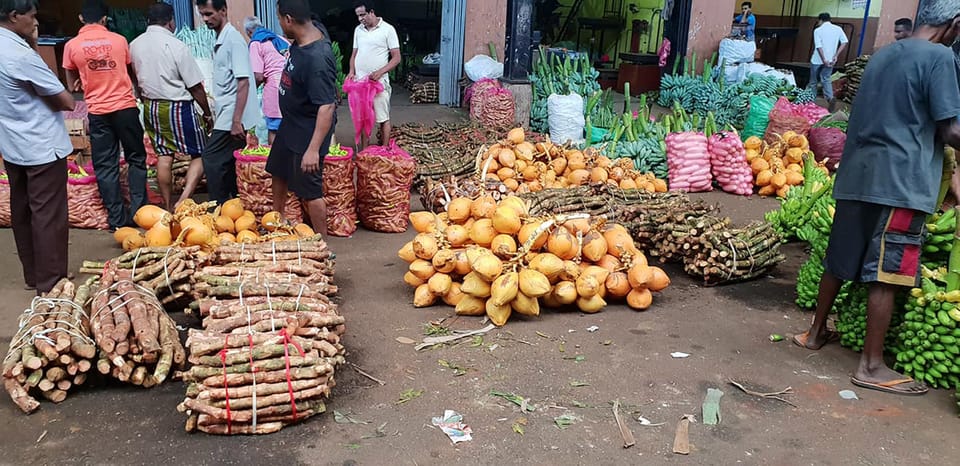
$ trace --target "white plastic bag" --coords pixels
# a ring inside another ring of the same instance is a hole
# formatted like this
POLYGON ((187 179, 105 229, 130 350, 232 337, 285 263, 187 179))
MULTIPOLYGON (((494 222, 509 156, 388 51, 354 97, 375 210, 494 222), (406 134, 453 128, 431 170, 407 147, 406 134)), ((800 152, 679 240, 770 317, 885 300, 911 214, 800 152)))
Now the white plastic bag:
POLYGON ((749 63, 754 62, 754 58, 757 47, 754 41, 737 40, 727 38, 720 41, 719 49, 718 64, 726 63, 726 66, 743 63, 749 63))
POLYGON ((571 141, 575 143, 582 142, 585 124, 584 109, 584 102, 582 97, 575 93, 567 95, 552 94, 547 98, 548 118, 548 123, 551 141, 562 144, 571 141))
POLYGON ((475 82, 485 78, 493 79, 497 79, 503 76, 504 65, 501 63, 486 55, 476 55, 464 64, 464 70, 469 79, 475 82))

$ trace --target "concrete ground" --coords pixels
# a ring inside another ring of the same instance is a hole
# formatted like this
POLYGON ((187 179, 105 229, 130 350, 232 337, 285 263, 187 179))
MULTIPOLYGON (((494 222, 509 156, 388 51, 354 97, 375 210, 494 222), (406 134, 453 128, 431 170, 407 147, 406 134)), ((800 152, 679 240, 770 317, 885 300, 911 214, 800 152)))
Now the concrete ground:
MULTIPOLYGON (((793 305, 795 272, 806 255, 795 245, 784 246, 789 259, 767 278, 748 283, 714 288, 699 287, 676 266, 665 266, 673 281, 647 312, 638 313, 616 304, 593 316, 574 312, 546 312, 537 319, 516 319, 480 339, 419 352, 396 338, 422 339, 427 323, 440 320, 453 329, 482 328, 479 318, 456 318, 448 307, 412 308, 412 291, 401 282, 405 266, 395 253, 413 234, 383 234, 360 230, 352 237, 330 240, 338 258, 336 278, 347 324, 348 360, 386 383, 382 386, 343 366, 326 414, 265 437, 219 437, 183 432, 184 417, 174 410, 186 387, 175 380, 148 391, 105 381, 90 382, 57 406, 45 401, 34 415, 25 416, 9 401, 0 401, 0 463, 7 464, 319 464, 660 464, 953 464, 960 453, 955 402, 949 392, 937 391, 912 399, 862 390, 848 383, 858 355, 834 345, 816 353, 767 339, 772 332, 787 335, 803 330, 811 317, 793 305), (691 454, 683 457, 672 453, 674 432, 680 416, 693 413, 698 419, 706 389, 722 389, 720 425, 690 425, 691 454), (455 446, 429 422, 448 408, 460 412, 473 431, 473 440, 455 446), (764 393, 792 387, 793 394, 785 397, 797 406, 747 396, 727 383, 731 378, 764 393), (625 450, 610 408, 617 399, 637 445, 625 450), (526 397, 529 411, 489 394, 494 390, 526 397), (333 410, 350 415, 357 423, 335 423, 333 410), (861 399, 842 401, 837 391, 853 389, 861 399), (423 390, 420 396, 399 404, 402 391, 423 390), (572 424, 561 429, 556 420, 564 415, 572 424), (689 352, 689 358, 674 359, 670 352, 689 352)), ((0 353, 5 354, 20 312, 29 305, 31 293, 24 291, 10 229, 0 233, 0 353)), ((71 231, 71 268, 78 268, 82 259, 103 260, 119 254, 108 232, 71 231)), ((774 201, 712 193, 704 196, 737 222, 757 219, 777 205, 774 201)), ((456 112, 432 106, 395 107, 395 120, 456 118, 456 112)), ((339 140, 350 141, 350 125, 342 113, 339 140)), ((193 319, 179 313, 175 317, 182 325, 197 325, 193 319)))

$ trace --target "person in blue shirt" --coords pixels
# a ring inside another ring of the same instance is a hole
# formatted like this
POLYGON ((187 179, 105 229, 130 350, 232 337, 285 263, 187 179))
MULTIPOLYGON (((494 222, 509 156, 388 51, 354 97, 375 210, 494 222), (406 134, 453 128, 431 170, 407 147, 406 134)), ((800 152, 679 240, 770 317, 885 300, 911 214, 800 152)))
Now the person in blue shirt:
POLYGON ((755 41, 755 36, 756 18, 752 11, 752 2, 743 2, 741 6, 742 13, 734 18, 734 22, 746 24, 745 33, 745 39, 749 41, 755 41))

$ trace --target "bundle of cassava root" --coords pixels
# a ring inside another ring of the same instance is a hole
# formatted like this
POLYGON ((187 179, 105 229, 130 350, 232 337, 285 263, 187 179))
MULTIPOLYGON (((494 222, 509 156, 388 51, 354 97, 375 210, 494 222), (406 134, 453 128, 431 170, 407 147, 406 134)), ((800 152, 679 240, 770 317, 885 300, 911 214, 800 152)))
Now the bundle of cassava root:
MULTIPOLYGON (((192 279, 197 267, 199 246, 179 247, 167 247, 141 248, 128 252, 112 260, 111 264, 122 278, 129 279, 144 288, 153 292, 164 306, 189 296, 192 289, 192 279)), ((100 274, 108 264, 99 262, 83 261, 80 273, 100 274)))
POLYGON ((99 286, 91 305, 91 331, 101 354, 96 366, 100 373, 111 376, 121 381, 148 388, 166 381, 172 367, 182 367, 186 359, 185 351, 180 342, 176 324, 167 314, 152 291, 129 280, 129 274, 118 270, 116 262, 109 262, 101 277, 99 286))
POLYGON ((20 318, 17 332, 12 339, 8 353, 3 360, 2 373, 5 387, 12 399, 23 412, 29 414, 39 408, 39 403, 30 393, 38 393, 47 399, 56 403, 63 401, 72 387, 84 383, 98 350, 90 336, 89 321, 81 306, 90 294, 89 282, 76 288, 70 280, 63 279, 48 294, 34 299, 31 305, 20 318))
POLYGON ((345 329, 343 318, 330 298, 337 291, 332 282, 334 263, 325 242, 319 240, 221 246, 197 273, 195 291, 197 299, 188 310, 201 316, 203 330, 190 330, 187 343, 191 368, 179 374, 188 385, 185 399, 177 408, 188 416, 185 430, 227 435, 240 434, 267 434, 325 411, 324 399, 335 384, 334 369, 344 361, 344 348, 339 341, 345 329))

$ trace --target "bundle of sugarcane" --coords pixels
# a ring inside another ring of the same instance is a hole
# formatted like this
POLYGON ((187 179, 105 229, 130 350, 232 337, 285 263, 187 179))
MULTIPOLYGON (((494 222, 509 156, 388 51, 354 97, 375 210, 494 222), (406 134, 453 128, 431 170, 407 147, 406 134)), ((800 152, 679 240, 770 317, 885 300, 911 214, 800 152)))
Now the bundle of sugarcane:
POLYGON ((639 247, 648 252, 650 256, 661 257, 661 260, 668 261, 663 255, 662 246, 672 233, 672 224, 684 224, 689 219, 698 219, 702 217, 715 214, 718 210, 716 206, 711 206, 700 200, 691 200, 687 194, 672 192, 651 195, 649 199, 640 202, 620 203, 616 208, 615 218, 627 227, 639 247))
POLYGON ((862 55, 853 61, 848 63, 844 66, 842 71, 846 78, 846 82, 843 100, 847 103, 851 105, 859 89, 863 73, 870 59, 870 55, 862 55))
POLYGON ((117 262, 109 262, 103 272, 91 306, 91 332, 101 353, 96 367, 100 373, 111 376, 121 381, 148 388, 164 382, 172 367, 182 367, 187 356, 180 342, 175 322, 168 316, 152 291, 129 280, 117 267, 117 262))
MULTIPOLYGON (((117 276, 122 279, 131 280, 138 285, 154 293, 164 306, 189 297, 192 289, 192 279, 197 267, 200 246, 182 247, 167 247, 142 248, 128 252, 110 261, 111 265, 115 267, 117 276)), ((79 272, 100 275, 108 264, 102 262, 84 261, 79 272)))
POLYGON ((706 285, 717 285, 749 280, 763 275, 786 258, 780 252, 781 237, 768 222, 755 222, 741 228, 708 228, 697 236, 689 236, 686 243, 691 245, 689 251, 694 253, 685 255, 684 268, 688 274, 703 278, 706 285))
POLYGON ((662 222, 656 232, 651 239, 654 245, 650 254, 656 254, 662 262, 684 262, 686 258, 697 253, 699 249, 699 240, 700 236, 713 231, 726 229, 730 224, 730 219, 709 215, 692 215, 688 212, 678 212, 664 215, 659 217, 662 222))
POLYGON ((188 415, 186 429, 216 434, 266 434, 325 411, 323 400, 335 384, 334 371, 343 362, 344 348, 339 341, 345 329, 343 318, 330 298, 337 290, 332 284, 333 264, 324 241, 313 241, 299 244, 275 243, 277 250, 257 246, 219 249, 199 272, 195 289, 198 299, 192 308, 203 318, 203 330, 191 331, 187 342, 192 368, 180 374, 189 384, 185 399, 177 408, 188 415), (297 250, 298 258, 271 259, 297 250))
POLYGON ((7 355, 3 360, 2 373, 5 387, 12 399, 23 412, 29 414, 39 408, 39 402, 30 395, 31 391, 37 392, 45 398, 56 403, 63 401, 73 386, 83 384, 96 356, 97 348, 90 336, 89 321, 81 303, 89 297, 90 289, 89 282, 77 287, 67 279, 63 279, 48 293, 33 300, 31 307, 24 312, 20 318, 17 332, 11 341, 7 355))

